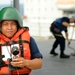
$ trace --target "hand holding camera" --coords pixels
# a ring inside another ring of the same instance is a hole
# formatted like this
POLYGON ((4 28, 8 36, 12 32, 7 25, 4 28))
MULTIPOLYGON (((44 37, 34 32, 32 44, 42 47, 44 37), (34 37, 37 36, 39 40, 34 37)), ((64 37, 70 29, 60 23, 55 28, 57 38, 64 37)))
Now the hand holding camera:
POLYGON ((14 56, 14 58, 10 58, 8 59, 9 63, 8 66, 10 70, 14 70, 21 69, 20 67, 16 67, 15 65, 15 67, 11 64, 12 62, 16 63, 17 61, 17 63, 19 62, 15 59, 19 58, 17 56, 19 53, 18 47, 14 46, 13 46, 11 50, 11 52, 14 56))

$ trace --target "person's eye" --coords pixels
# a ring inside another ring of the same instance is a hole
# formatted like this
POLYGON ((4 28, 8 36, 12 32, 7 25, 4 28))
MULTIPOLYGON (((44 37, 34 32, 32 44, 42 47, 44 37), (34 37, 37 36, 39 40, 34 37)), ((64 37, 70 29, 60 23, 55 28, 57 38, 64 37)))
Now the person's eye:
POLYGON ((14 22, 11 23, 14 25, 16 25, 16 23, 14 22))
POLYGON ((3 26, 7 26, 7 23, 4 23, 3 26))

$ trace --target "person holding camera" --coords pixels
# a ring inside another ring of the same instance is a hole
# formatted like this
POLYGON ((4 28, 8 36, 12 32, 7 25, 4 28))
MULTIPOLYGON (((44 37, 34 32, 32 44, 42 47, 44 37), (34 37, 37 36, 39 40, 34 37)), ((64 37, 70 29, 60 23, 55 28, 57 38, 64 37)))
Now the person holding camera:
POLYGON ((35 41, 33 38, 33 37, 30 36, 29 32, 29 28, 27 27, 23 27, 23 22, 21 17, 19 13, 16 8, 12 7, 3 7, 5 8, 1 9, 0 14, 0 33, 1 31, 0 36, 0 58, 2 62, 1 64, 0 62, 0 75, 28 75, 30 74, 32 70, 34 70, 42 68, 42 59, 43 57, 39 50, 35 41))
POLYGON ((75 25, 70 25, 70 23, 74 23, 75 22, 75 18, 74 20, 75 17, 68 18, 69 17, 62 17, 60 18, 59 18, 53 21, 50 27, 50 31, 51 31, 55 38, 55 39, 54 43, 50 52, 51 55, 57 56, 59 54, 55 52, 55 50, 59 44, 60 46, 60 58, 69 58, 70 56, 65 54, 64 52, 65 50, 65 39, 62 33, 63 30, 65 33, 66 39, 68 42, 68 44, 70 44, 70 40, 68 38, 68 32, 67 27, 71 26, 74 27, 75 27, 75 25))

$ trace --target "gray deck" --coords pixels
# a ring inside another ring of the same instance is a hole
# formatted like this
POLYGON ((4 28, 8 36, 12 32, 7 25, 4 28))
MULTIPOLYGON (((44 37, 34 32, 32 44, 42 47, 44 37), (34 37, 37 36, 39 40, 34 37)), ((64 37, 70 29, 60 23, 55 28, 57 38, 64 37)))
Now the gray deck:
MULTIPOLYGON (((72 56, 68 59, 60 59, 59 55, 55 57, 50 55, 49 53, 52 47, 54 40, 55 39, 48 39, 50 40, 45 39, 41 40, 43 39, 35 39, 39 48, 41 53, 42 53, 43 57, 43 67, 42 68, 37 70, 33 70, 30 75, 75 75, 75 56, 72 56)), ((65 52, 66 54, 70 54, 74 52, 74 51, 67 46, 67 41, 66 43, 66 47, 65 52)), ((74 47, 75 45, 75 41, 71 41, 71 45, 70 43, 71 47, 74 47)), ((58 52, 60 55, 60 49, 58 45, 58 49, 57 47, 56 52, 58 52)))

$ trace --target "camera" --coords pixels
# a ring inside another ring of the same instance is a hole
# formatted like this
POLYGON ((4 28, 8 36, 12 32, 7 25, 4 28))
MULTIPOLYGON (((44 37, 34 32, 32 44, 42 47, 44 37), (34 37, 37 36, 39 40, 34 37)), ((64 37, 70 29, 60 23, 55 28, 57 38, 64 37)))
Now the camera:
POLYGON ((11 53, 15 56, 19 54, 19 51, 17 46, 13 46, 11 50, 11 53))
MULTIPOLYGON (((11 48, 11 52, 14 56, 14 59, 19 53, 19 51, 17 46, 14 46, 11 48)), ((14 70, 21 69, 20 67, 14 67, 9 63, 11 62, 13 58, 9 58, 7 59, 9 62, 8 67, 10 70, 14 70)), ((15 62, 15 61, 14 60, 14 62, 15 62)))

